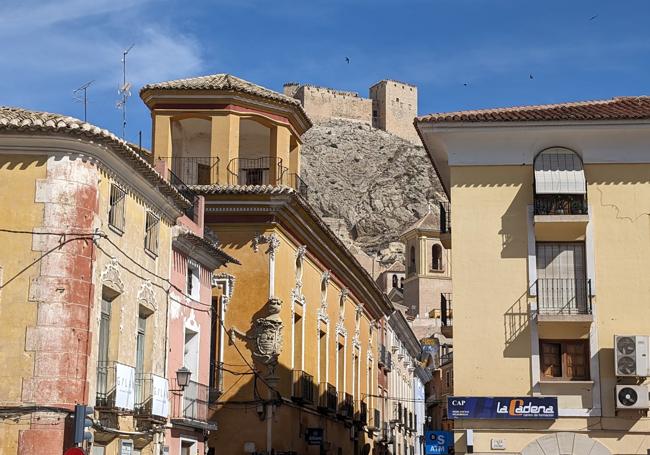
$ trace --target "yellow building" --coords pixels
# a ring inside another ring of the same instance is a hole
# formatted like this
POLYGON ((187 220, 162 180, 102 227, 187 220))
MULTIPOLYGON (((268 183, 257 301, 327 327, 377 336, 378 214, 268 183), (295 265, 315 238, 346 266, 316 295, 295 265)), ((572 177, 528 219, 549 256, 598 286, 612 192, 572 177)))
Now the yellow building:
POLYGON ((650 333, 650 307, 648 303, 650 256, 649 218, 650 208, 650 97, 633 97, 598 101, 437 114, 417 118, 415 124, 450 199, 453 217, 451 240, 454 294, 454 396, 449 412, 468 412, 455 421, 456 452, 468 452, 470 444, 475 453, 574 454, 645 454, 650 448, 650 422, 648 418, 647 337, 650 333))
POLYGON ((0 113, 0 203, 3 215, 0 234, 0 326, 0 366, 0 454, 56 454, 73 445, 71 413, 75 404, 96 406, 93 454, 136 453, 159 453, 163 428, 155 422, 166 419, 166 377, 167 279, 170 270, 171 228, 190 204, 127 144, 106 131, 70 117, 14 108, 1 108, 0 113), (154 400, 162 405, 158 410, 141 406, 154 400), (153 385, 163 385, 162 396, 155 396, 153 385))
POLYGON ((381 428, 375 418, 378 358, 375 323, 392 312, 389 301, 355 259, 306 203, 307 188, 300 178, 300 135, 312 126, 298 101, 229 75, 216 75, 145 86, 140 95, 151 110, 154 124, 153 160, 163 163, 196 192, 206 197, 205 222, 216 232, 226 252, 236 256, 243 264, 225 305, 221 305, 215 347, 220 395, 214 414, 219 430, 210 436, 209 444, 214 453, 321 453, 345 454, 360 453, 373 447, 373 431, 381 428))

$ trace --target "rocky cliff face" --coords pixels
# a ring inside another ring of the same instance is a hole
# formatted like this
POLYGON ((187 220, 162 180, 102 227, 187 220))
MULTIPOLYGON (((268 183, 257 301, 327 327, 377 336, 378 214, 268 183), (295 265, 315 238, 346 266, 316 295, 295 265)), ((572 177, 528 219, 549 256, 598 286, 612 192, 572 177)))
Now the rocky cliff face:
POLYGON ((445 198, 444 193, 433 167, 422 146, 416 146, 398 137, 364 124, 339 120, 332 120, 314 125, 303 137, 302 158, 302 175, 309 187, 309 202, 322 217, 340 218, 347 228, 354 243, 368 254, 373 254, 387 247, 390 242, 395 240, 404 229, 426 213, 429 203, 437 207, 437 201, 445 198))

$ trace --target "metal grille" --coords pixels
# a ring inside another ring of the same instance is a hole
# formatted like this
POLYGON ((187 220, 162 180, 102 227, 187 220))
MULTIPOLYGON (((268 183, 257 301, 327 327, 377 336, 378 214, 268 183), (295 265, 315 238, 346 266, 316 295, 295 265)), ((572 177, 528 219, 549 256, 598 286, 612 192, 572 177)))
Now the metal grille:
POLYGON ((147 212, 146 216, 145 237, 145 249, 152 253, 157 255, 158 253, 159 230, 160 220, 158 217, 151 212, 147 212))
POLYGON ((109 220, 108 224, 122 232, 124 231, 125 223, 125 199, 126 193, 121 188, 114 184, 110 187, 110 199, 109 220))

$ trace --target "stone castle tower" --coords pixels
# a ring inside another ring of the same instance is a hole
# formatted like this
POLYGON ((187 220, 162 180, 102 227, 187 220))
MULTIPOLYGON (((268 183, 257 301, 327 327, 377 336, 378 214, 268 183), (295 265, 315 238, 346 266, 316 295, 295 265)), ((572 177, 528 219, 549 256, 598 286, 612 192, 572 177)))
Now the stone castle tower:
POLYGON ((362 98, 358 93, 292 82, 284 85, 284 94, 299 100, 310 118, 315 121, 326 121, 332 119, 341 119, 362 122, 396 135, 415 144, 421 143, 413 124, 413 120, 417 115, 417 86, 393 80, 381 80, 369 88, 369 98, 362 98))

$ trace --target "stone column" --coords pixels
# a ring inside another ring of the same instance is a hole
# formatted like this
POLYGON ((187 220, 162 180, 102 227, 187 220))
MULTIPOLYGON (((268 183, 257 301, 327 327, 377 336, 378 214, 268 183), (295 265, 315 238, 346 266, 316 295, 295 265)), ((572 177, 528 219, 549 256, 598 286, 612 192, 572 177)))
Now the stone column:
POLYGON ((153 151, 154 161, 157 161, 158 159, 167 157, 167 167, 171 169, 171 158, 173 153, 172 146, 171 123, 171 116, 165 115, 158 115, 154 113, 153 132, 153 151))
POLYGON ((239 156, 239 145, 240 119, 238 115, 229 113, 212 116, 211 141, 211 157, 219 157, 218 182, 211 182, 224 185, 229 184, 236 184, 238 170, 233 162, 232 174, 230 177, 227 169, 231 160, 239 156))
POLYGON ((288 170, 284 171, 284 175, 282 175, 283 169, 280 169, 278 165, 280 159, 283 168, 289 168, 290 164, 290 142, 291 134, 289 130, 286 126, 277 125, 271 128, 270 141, 270 152, 271 162, 269 176, 270 184, 276 185, 288 182, 288 170))

